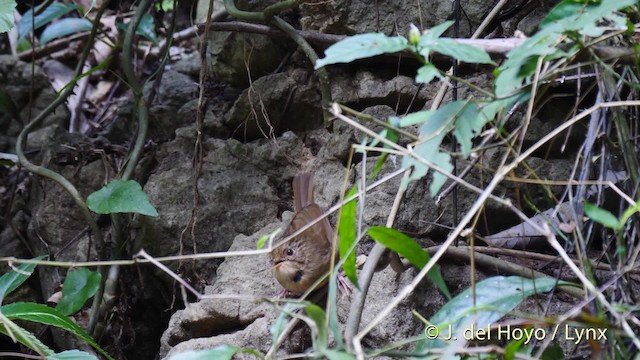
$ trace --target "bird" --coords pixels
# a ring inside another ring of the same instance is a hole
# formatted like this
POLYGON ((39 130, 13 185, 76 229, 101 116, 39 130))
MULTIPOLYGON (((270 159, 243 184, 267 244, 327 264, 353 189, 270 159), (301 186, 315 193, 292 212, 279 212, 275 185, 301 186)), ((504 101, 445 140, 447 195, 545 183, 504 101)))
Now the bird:
MULTIPOLYGON (((276 247, 271 253, 272 272, 275 278, 285 289, 282 295, 301 294, 308 290, 316 281, 329 272, 331 266, 333 243, 333 230, 326 216, 288 242, 276 247)), ((280 239, 284 239, 323 215, 322 209, 313 200, 313 174, 308 172, 296 175, 292 182, 295 214, 280 239)))

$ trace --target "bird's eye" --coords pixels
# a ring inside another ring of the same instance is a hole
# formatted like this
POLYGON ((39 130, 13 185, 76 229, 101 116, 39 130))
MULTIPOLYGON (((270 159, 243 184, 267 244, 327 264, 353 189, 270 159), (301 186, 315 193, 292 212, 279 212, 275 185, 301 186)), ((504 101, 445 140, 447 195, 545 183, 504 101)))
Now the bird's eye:
POLYGON ((286 251, 286 253, 288 256, 292 256, 293 254, 293 250, 290 248, 289 247, 286 251))

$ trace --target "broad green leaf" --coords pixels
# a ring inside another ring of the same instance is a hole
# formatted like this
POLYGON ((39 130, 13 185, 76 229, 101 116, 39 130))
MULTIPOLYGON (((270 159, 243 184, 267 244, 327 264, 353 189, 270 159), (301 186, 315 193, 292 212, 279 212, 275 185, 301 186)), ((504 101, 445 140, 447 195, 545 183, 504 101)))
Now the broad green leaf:
POLYGON ((468 63, 495 64, 491 59, 487 52, 480 48, 468 44, 464 44, 448 38, 439 38, 431 48, 434 51, 452 57, 457 60, 468 63))
MULTIPOLYGON (((0 278, 0 304, 2 304, 4 297, 13 291, 25 281, 32 273, 36 266, 35 264, 22 264, 17 267, 18 271, 12 270, 4 274, 0 278)), ((34 260, 40 260, 45 258, 47 256, 40 256, 33 259, 34 260)))
MULTIPOLYGON (((478 328, 485 327, 496 322, 515 308, 526 298, 532 295, 550 291, 556 284, 557 280, 549 277, 540 278, 533 280, 516 276, 505 277, 500 275, 483 280, 475 285, 475 307, 471 289, 466 289, 446 304, 430 319, 430 323, 441 329, 441 336, 448 337, 451 328, 451 335, 460 339, 464 338, 462 332, 474 326, 478 328)), ((427 339, 418 341, 416 345, 416 352, 424 353, 429 349, 446 347, 444 340, 438 339, 427 339)))
POLYGON ((325 325, 326 320, 324 311, 318 306, 314 304, 310 304, 305 307, 305 311, 308 316, 315 324, 315 330, 312 326, 312 339, 314 348, 319 350, 328 348, 327 347, 328 342, 327 329, 325 325))
MULTIPOLYGON (((425 266, 430 259, 430 257, 415 240, 403 233, 394 229, 381 226, 373 226, 368 231, 369 236, 389 249, 406 258, 413 265, 421 269, 425 266)), ((438 268, 434 267, 428 272, 428 276, 431 280, 449 300, 451 295, 438 268)))
POLYGON ((330 64, 341 63, 348 63, 360 59, 367 58, 386 53, 393 53, 405 50, 408 46, 408 41, 403 37, 398 36, 394 37, 389 37, 383 34, 377 33, 368 33, 366 34, 361 34, 348 37, 332 45, 325 50, 325 57, 316 61, 314 68, 317 69, 330 64))
POLYGON ((430 83, 433 79, 437 78, 439 79, 443 79, 443 77, 438 69, 431 63, 427 63, 418 69, 415 81, 419 83, 430 83))
POLYGON ((530 97, 528 93, 524 93, 514 96, 510 97, 492 101, 487 103, 486 102, 477 104, 480 109, 481 115, 485 123, 489 122, 495 119, 497 114, 501 111, 510 109, 518 103, 522 102, 527 101, 530 97))
POLYGON ((77 336, 86 342, 108 359, 112 359, 84 330, 62 313, 55 309, 45 305, 34 303, 17 302, 15 303, 4 305, 0 307, 0 312, 9 319, 14 320, 18 320, 31 321, 60 328, 69 332, 77 336))
MULTIPOLYGON (((356 221, 357 199, 355 199, 342 206, 339 217, 338 230, 340 238, 339 245, 339 257, 344 261, 343 266, 345 274, 355 287, 359 289, 356 270, 356 260, 355 251, 351 251, 356 241, 356 221)), ((357 186, 355 185, 350 188, 345 197, 346 198, 351 197, 357 193, 357 186)))
POLYGON ((60 353, 54 354, 46 357, 47 360, 98 360, 96 356, 92 354, 83 351, 77 350, 68 350, 60 353))
POLYGON ((222 345, 208 350, 188 351, 176 354, 170 357, 169 360, 209 360, 213 359, 220 360, 231 360, 234 355, 242 351, 242 349, 238 347, 227 345, 222 345))
POLYGON ((158 216, 157 211, 149 201, 147 196, 143 191, 140 185, 136 181, 132 180, 125 181, 121 180, 113 180, 103 188, 91 194, 87 199, 87 206, 93 211, 100 214, 123 213, 138 213, 149 216, 158 216))
POLYGON ((442 35, 446 30, 454 24, 454 21, 449 20, 442 23, 431 28, 424 32, 421 38, 419 43, 419 47, 431 47, 442 35))
POLYGON ((543 28, 555 26, 561 31, 575 30, 584 35, 591 36, 600 36, 613 23, 615 28, 621 29, 625 21, 623 17, 616 14, 613 12, 634 4, 634 0, 605 0, 598 2, 577 2, 573 0, 564 0, 559 3, 552 9, 541 23, 539 27, 543 28), (598 26, 597 21, 602 18, 608 19, 611 23, 604 27, 598 26))
POLYGON ((583 12, 589 8, 594 8, 588 4, 579 2, 572 0, 564 0, 559 3, 551 9, 551 10, 540 23, 539 27, 542 28, 561 22, 565 19, 569 18, 573 18, 575 15, 583 12))
POLYGON ((4 316, 0 310, 0 333, 7 336, 42 356, 53 354, 55 352, 49 348, 30 332, 14 323, 5 316, 4 316))
MULTIPOLYGON (((438 166, 444 170, 451 172, 453 169, 449 154, 440 151, 440 145, 445 135, 452 129, 456 118, 466 105, 468 101, 455 101, 447 104, 442 107, 428 116, 428 120, 423 123, 420 128, 420 143, 414 148, 414 152, 422 158, 438 166)), ((405 169, 413 166, 414 169, 409 177, 403 179, 402 186, 406 188, 410 182, 421 178, 427 175, 429 167, 411 156, 404 156, 402 166, 405 169)), ((435 196, 447 179, 446 176, 438 172, 433 172, 433 178, 431 182, 430 189, 431 196, 435 196)))
POLYGON ((617 217, 607 210, 599 207, 596 205, 588 202, 584 202, 583 206, 586 216, 595 221, 608 228, 616 230, 620 229, 621 225, 617 217))
POLYGON ((498 69, 498 75, 495 81, 495 92, 497 96, 502 97, 509 95, 516 90, 520 88, 525 80, 529 82, 535 68, 538 57, 544 56, 547 61, 556 58, 557 50, 554 46, 561 35, 552 31, 554 29, 543 29, 507 54, 507 58, 498 69))
POLYGON ((158 46, 158 40, 155 31, 154 18, 149 14, 144 14, 141 20, 137 29, 135 33, 153 42, 154 46, 158 46))
POLYGON ((66 19, 61 19, 50 25, 42 32, 40 39, 40 45, 43 45, 52 40, 58 38, 68 35, 84 31, 88 31, 92 29, 93 25, 89 20, 82 18, 64 18, 66 19))
MULTIPOLYGON (((143 37, 153 42, 158 47, 158 43, 157 36, 155 32, 155 27, 153 18, 150 14, 145 14, 141 19, 137 29, 136 30, 135 34, 143 37)), ((128 28, 129 24, 117 23, 117 26, 121 31, 126 32, 128 28)))
MULTIPOLYGON (((483 50, 466 44, 462 44, 450 39, 439 37, 455 22, 451 21, 447 21, 432 28, 422 35, 418 46, 419 52, 425 59, 429 59, 429 52, 435 51, 445 55, 450 56, 458 60, 470 63, 486 63, 493 64, 488 54, 483 50)), ((417 75, 420 76, 420 68, 417 75)), ((430 74, 435 70, 429 70, 430 74)), ((441 76, 438 71, 439 78, 441 76)), ((418 82, 422 82, 417 79, 418 82)))
POLYGON ((427 121, 432 115, 435 111, 427 110, 419 111, 407 115, 401 118, 400 122, 400 126, 403 127, 414 125, 421 124, 427 121))
POLYGON ((34 18, 32 15, 32 9, 28 10, 22 17, 18 25, 18 40, 22 39, 31 32, 49 23, 53 20, 79 8, 75 5, 58 2, 52 2, 50 5, 34 18), (32 26, 32 21, 34 22, 33 27, 32 26))
POLYGON ((472 147, 472 140, 476 135, 480 133, 487 121, 487 119, 474 103, 468 102, 467 104, 459 114, 455 121, 455 127, 453 133, 461 147, 462 154, 465 158, 470 155, 472 147))
POLYGON ((598 25, 602 19, 608 19, 618 27, 622 26, 620 18, 614 12, 634 4, 636 0, 603 0, 584 7, 576 8, 564 1, 552 9, 549 16, 544 22, 544 27, 519 46, 509 52, 506 59, 500 67, 495 83, 495 92, 498 97, 503 97, 519 89, 522 85, 530 82, 538 57, 543 56, 545 62, 560 57, 571 57, 580 49, 575 45, 566 51, 561 51, 557 46, 563 39, 563 34, 577 32, 586 36, 597 36, 606 29, 598 25), (577 10, 570 14, 570 10, 577 10))
POLYGON ((79 268, 73 271, 69 271, 65 279, 62 291, 63 296, 61 300, 56 306, 57 310, 66 315, 70 315, 75 313, 81 309, 85 302, 95 294, 99 287, 101 280, 101 274, 97 272, 93 272, 86 268, 79 268))
POLYGON ((324 355, 330 360, 355 360, 356 358, 355 356, 350 354, 346 352, 328 349, 325 349, 320 352, 324 355))
MULTIPOLYGON (((451 159, 449 154, 439 151, 439 145, 446 134, 442 134, 435 137, 430 141, 421 143, 414 148, 416 155, 436 165, 442 169, 449 172, 453 171, 453 166, 451 163, 451 159)), ((414 168, 410 176, 402 179, 402 185, 405 189, 411 181, 417 180, 427 175, 429 168, 427 165, 410 156, 403 156, 402 168, 407 169, 410 167, 414 168)), ((438 172, 434 171, 432 180, 429 188, 431 196, 435 196, 446 181, 446 176, 438 172)))
POLYGON ((13 28, 14 22, 14 14, 16 3, 14 0, 0 0, 0 33, 8 32, 13 28))

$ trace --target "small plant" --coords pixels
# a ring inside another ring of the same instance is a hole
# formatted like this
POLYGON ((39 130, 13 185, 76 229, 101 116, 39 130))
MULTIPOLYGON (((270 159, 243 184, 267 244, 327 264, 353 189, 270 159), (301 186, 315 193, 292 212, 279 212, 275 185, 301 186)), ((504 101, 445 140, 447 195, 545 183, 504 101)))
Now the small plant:
MULTIPOLYGON (((34 322, 63 329, 81 338, 107 359, 112 359, 86 332, 66 316, 79 310, 82 306, 96 291, 100 281, 99 274, 83 269, 70 272, 65 280, 63 290, 63 297, 55 309, 43 304, 28 302, 17 302, 0 306, 0 333, 10 337, 14 342, 18 342, 47 359, 68 359, 72 357, 79 360, 86 359, 97 359, 94 355, 78 350, 65 351, 57 354, 28 331, 14 322, 17 320, 34 322)), ((36 266, 35 264, 23 264, 0 277, 0 305, 6 296, 19 287, 32 273, 36 266)), ((45 257, 40 257, 33 260, 40 260, 45 257)))

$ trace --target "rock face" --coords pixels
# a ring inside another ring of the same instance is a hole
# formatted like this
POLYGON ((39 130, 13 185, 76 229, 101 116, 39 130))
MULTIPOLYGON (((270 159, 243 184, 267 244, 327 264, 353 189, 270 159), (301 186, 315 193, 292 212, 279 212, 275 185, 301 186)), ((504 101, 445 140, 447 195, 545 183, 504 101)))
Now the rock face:
POLYGON ((209 37, 208 58, 209 68, 214 78, 238 86, 246 86, 249 82, 272 72, 278 67, 289 48, 289 42, 274 40, 264 35, 246 34, 233 32, 212 32, 209 37))
MULTIPOLYGON (((330 0, 319 2, 311 2, 301 5, 302 15, 301 22, 303 29, 335 34, 345 34, 350 35, 371 32, 380 32, 390 35, 400 34, 404 35, 408 33, 410 24, 414 24, 420 28, 425 29, 451 19, 453 12, 452 3, 434 0, 415 2, 407 2, 402 0, 380 1, 373 2, 365 0, 330 0)), ((491 10, 493 4, 477 0, 464 2, 465 20, 461 24, 461 36, 467 36, 482 22, 484 15, 491 10)))
MULTIPOLYGON (((299 164, 311 159, 300 140, 292 133, 285 134, 277 141, 278 147, 274 147, 272 142, 264 140, 247 145, 234 140, 207 139, 204 144, 206 155, 203 159, 198 185, 199 204, 195 210, 194 242, 190 235, 189 221, 192 215, 194 188, 191 147, 195 138, 193 128, 180 129, 175 140, 162 147, 158 153, 159 164, 155 172, 150 177, 144 189, 161 215, 145 224, 141 245, 155 256, 209 252, 226 251, 237 234, 251 234, 275 219, 283 206, 279 194, 288 179, 292 178, 297 170, 290 163, 290 157, 297 153, 299 164)), ((203 274, 215 274, 216 261, 207 261, 198 265, 203 274)))
MULTIPOLYGON (((15 142, 17 136, 30 118, 30 114, 37 114, 49 105, 57 96, 56 92, 49 85, 47 77, 43 71, 36 65, 34 73, 30 64, 19 60, 9 55, 0 55, 0 94, 9 98, 4 100, 3 108, 9 110, 0 112, 0 152, 14 152, 15 142), (33 89, 33 102, 30 104, 30 93, 33 89)), ((46 142, 46 137, 51 135, 54 125, 63 125, 70 116, 66 106, 62 105, 43 120, 39 134, 30 136, 28 142, 30 148, 39 147, 46 142)))
POLYGON ((285 130, 293 129, 297 130, 316 128, 322 123, 321 112, 321 100, 315 84, 306 76, 304 71, 297 71, 292 74, 280 73, 264 76, 253 82, 252 86, 244 90, 228 114, 225 125, 228 129, 232 129, 232 136, 244 142, 262 138, 271 138, 285 130))

